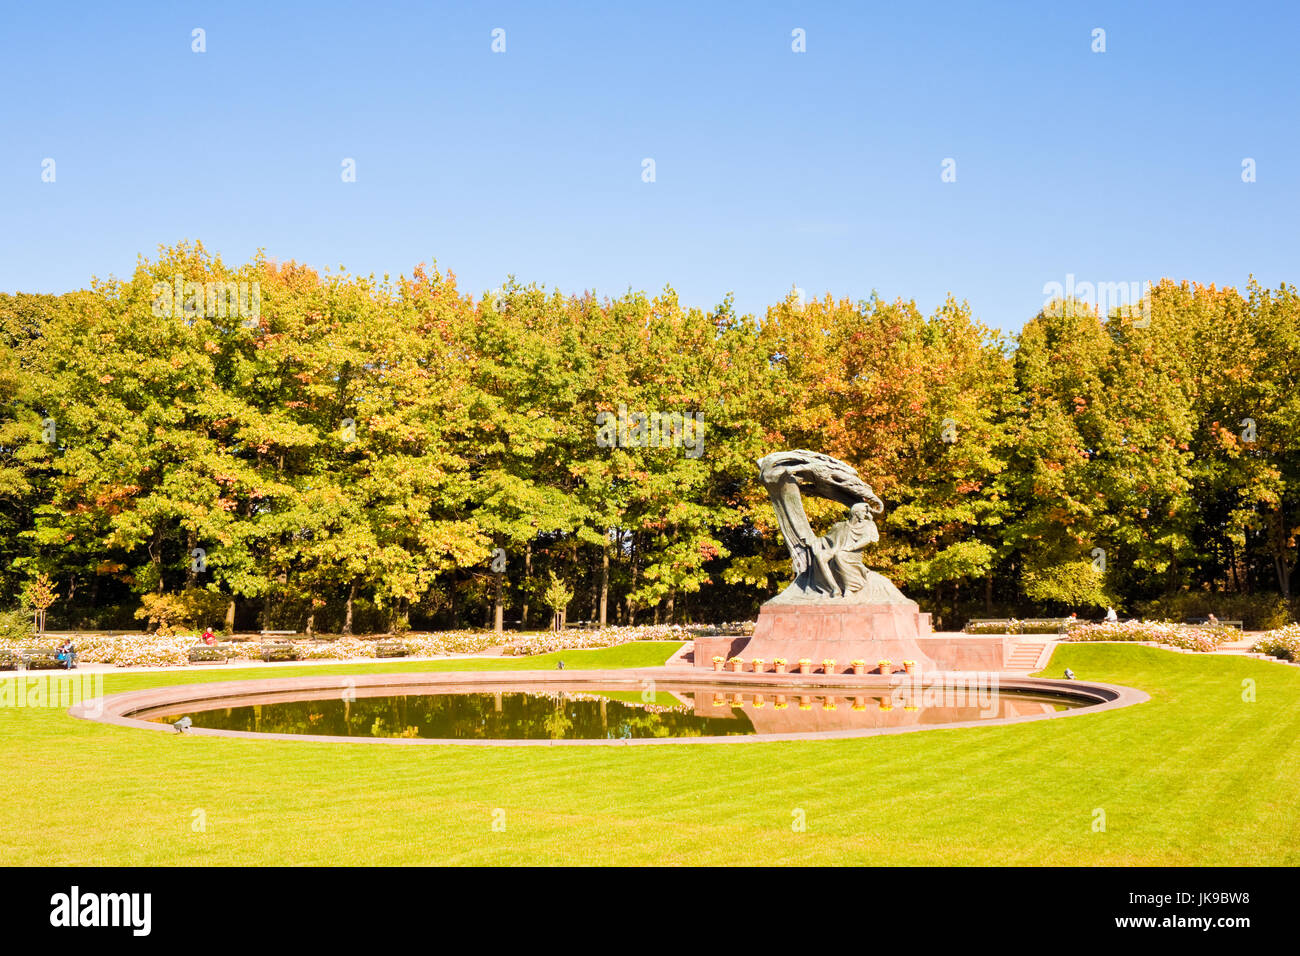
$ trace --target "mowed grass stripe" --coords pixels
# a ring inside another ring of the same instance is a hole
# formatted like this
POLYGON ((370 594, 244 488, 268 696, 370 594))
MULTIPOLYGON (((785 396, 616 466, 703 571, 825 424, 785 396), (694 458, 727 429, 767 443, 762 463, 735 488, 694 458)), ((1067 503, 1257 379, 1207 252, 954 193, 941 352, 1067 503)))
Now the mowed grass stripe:
MULTIPOLYGON (((1135 646, 1070 645, 1059 648, 1046 674, 1071 666, 1080 677, 1143 687, 1153 701, 1122 710, 1028 724, 852 740, 626 748, 497 748, 356 746, 190 737, 182 738, 74 721, 58 710, 0 710, 0 765, 9 784, 10 809, 0 827, 0 852, 7 863, 247 864, 440 863, 559 863, 1190 864, 1297 863, 1294 801, 1300 774, 1294 746, 1300 727, 1300 671, 1247 658, 1200 657, 1135 646), (1256 702, 1241 700, 1242 679, 1256 680, 1256 702), (190 829, 196 807, 208 814, 205 833, 190 829), (1096 807, 1106 810, 1106 832, 1091 829, 1096 807), (504 809, 505 831, 492 832, 493 810, 504 809), (805 813, 806 832, 791 830, 796 807, 805 813)), ((295 669, 293 673, 554 667, 546 658, 340 665, 295 669)), ((651 666, 662 662, 677 646, 642 644, 562 656, 569 667, 651 666)), ((174 683, 263 677, 265 669, 108 676, 108 692, 174 683)))

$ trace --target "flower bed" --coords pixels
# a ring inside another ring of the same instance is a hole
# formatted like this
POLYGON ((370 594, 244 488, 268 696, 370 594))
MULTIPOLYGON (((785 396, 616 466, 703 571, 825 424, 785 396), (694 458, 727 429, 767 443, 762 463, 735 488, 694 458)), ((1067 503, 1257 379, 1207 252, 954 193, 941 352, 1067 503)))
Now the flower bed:
POLYGON ((756 621, 743 621, 726 623, 718 625, 693 625, 689 627, 692 637, 731 636, 752 636, 756 625, 756 621))
POLYGON ((1263 633, 1251 650, 1290 661, 1300 660, 1300 624, 1292 624, 1269 631, 1263 633))
MULTIPOLYGON (((417 635, 409 635, 399 639, 406 647, 408 656, 436 656, 448 654, 467 654, 480 653, 498 642, 494 634, 488 631, 450 631, 441 633, 417 635)), ((378 641, 364 641, 368 647, 368 656, 374 656, 374 646, 378 641)))
POLYGON ((196 635, 122 635, 112 636, 92 635, 75 635, 72 640, 77 652, 78 663, 111 663, 120 666, 171 666, 188 664, 188 650, 198 643, 196 635))
POLYGON ((503 648, 504 655, 525 656, 568 650, 609 647, 635 641, 690 641, 694 636, 690 629, 681 625, 639 625, 624 627, 607 627, 590 630, 580 630, 526 634, 512 639, 503 648))
POLYGON ((1035 635, 1064 633, 1077 623, 1067 618, 1012 619, 984 620, 970 621, 963 628, 964 633, 979 635, 1035 635))
POLYGON ((1119 621, 1096 624, 1087 624, 1071 627, 1065 640, 1073 642, 1121 641, 1152 642, 1199 652, 1215 651, 1220 645, 1239 636, 1240 632, 1234 628, 1191 625, 1157 621, 1119 621))
MULTIPOLYGON (((379 636, 372 638, 342 637, 330 640, 296 640, 291 642, 299 660, 336 661, 375 657, 378 643, 404 645, 407 655, 417 657, 480 653, 501 642, 492 631, 454 631, 401 637, 379 636)), ((80 662, 153 667, 188 665, 190 651, 199 643, 197 635, 173 635, 139 634, 111 636, 89 634, 72 637, 80 662)), ((646 625, 525 634, 508 637, 502 653, 522 656, 574 649, 607 647, 641 640, 686 641, 693 637, 692 629, 679 625, 646 625)), ((262 660, 263 643, 256 640, 224 642, 219 647, 231 661, 262 660)), ((21 641, 0 639, 0 655, 32 643, 31 638, 21 641)))

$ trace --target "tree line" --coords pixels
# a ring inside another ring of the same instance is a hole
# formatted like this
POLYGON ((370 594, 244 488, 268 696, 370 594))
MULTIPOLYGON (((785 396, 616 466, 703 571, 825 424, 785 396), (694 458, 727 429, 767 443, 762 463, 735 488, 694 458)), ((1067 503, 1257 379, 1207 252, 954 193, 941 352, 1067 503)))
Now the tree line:
MULTIPOLYGON (((478 298, 459 291, 453 273, 419 266, 409 277, 375 279, 264 259, 230 267, 199 244, 181 243, 140 261, 133 275, 62 295, 0 294, 0 605, 15 605, 39 573, 59 587, 50 626, 206 625, 339 632, 494 625, 539 627, 551 620, 545 594, 569 594, 568 619, 631 623, 735 620, 750 616, 788 577, 788 559, 754 464, 763 453, 793 447, 825 452, 853 464, 887 504, 879 542, 865 557, 950 628, 973 616, 1090 611, 1110 605, 1132 614, 1217 608, 1274 620, 1290 614, 1300 518, 1300 304, 1295 287, 1233 289, 1162 280, 1134 307, 1102 315, 1075 299, 1050 302, 1011 339, 983 325, 953 297, 926 315, 911 301, 785 298, 758 317, 737 314, 730 299, 710 310, 682 305, 673 289, 603 299, 510 282, 478 298)), ((821 527, 840 517, 838 505, 808 501, 810 521, 821 527)))

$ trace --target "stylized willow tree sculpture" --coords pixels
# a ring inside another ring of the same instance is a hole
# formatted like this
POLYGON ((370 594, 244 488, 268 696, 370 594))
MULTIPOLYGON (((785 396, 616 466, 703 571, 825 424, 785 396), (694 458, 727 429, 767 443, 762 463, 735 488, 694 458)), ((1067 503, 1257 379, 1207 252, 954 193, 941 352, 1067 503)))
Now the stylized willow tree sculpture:
POLYGON ((861 551, 880 537, 871 513, 882 514, 885 505, 850 465, 831 456, 805 450, 794 450, 769 454, 758 460, 760 479, 769 493, 784 538, 791 556, 795 580, 777 600, 783 602, 816 602, 846 598, 889 603, 908 601, 889 581, 862 566, 861 551), (842 503, 850 509, 848 520, 837 523, 825 537, 816 536, 808 520, 802 502, 803 493, 842 503))

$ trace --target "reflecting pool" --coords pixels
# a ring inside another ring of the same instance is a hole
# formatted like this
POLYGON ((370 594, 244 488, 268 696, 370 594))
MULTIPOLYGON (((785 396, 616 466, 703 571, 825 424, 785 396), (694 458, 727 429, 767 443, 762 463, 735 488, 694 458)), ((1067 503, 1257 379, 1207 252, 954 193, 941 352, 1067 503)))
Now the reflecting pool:
POLYGON ((876 688, 869 691, 798 687, 672 686, 661 683, 654 687, 525 685, 503 686, 499 689, 435 688, 398 692, 395 687, 269 693, 164 707, 133 713, 136 718, 169 723, 188 715, 194 727, 231 731, 365 738, 409 738, 477 740, 586 740, 781 734, 937 725, 1042 715, 1086 704, 1078 699, 991 688, 876 688))

